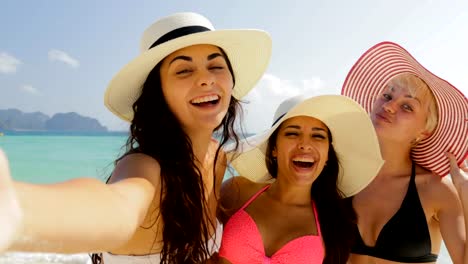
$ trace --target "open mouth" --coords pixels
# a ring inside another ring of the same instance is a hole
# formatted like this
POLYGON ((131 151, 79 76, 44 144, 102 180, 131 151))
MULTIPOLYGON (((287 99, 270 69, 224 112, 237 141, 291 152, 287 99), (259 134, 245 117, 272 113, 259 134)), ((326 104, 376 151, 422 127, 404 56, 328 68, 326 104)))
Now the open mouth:
POLYGON ((210 106, 218 104, 220 100, 220 96, 216 95, 208 95, 210 96, 205 96, 196 98, 190 101, 191 104, 195 106, 202 106, 200 107, 206 106, 210 106))
POLYGON ((293 164, 298 167, 303 168, 310 168, 316 163, 313 161, 296 160, 293 160, 293 164))

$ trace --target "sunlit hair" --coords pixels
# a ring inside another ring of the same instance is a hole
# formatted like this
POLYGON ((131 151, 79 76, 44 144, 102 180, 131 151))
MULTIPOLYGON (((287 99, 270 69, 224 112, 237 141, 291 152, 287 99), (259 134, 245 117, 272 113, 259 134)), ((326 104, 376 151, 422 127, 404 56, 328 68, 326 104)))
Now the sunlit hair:
MULTIPOLYGON (((311 200, 315 203, 316 207, 325 249, 325 257, 322 264, 346 264, 349 257, 351 247, 354 237, 353 228, 356 221, 356 216, 351 204, 344 199, 344 195, 339 189, 337 185, 340 167, 338 158, 332 144, 332 135, 328 129, 329 147, 327 164, 314 182, 311 188, 311 200)), ((268 140, 265 160, 269 174, 276 179, 278 172, 278 165, 277 160, 272 153, 276 146, 277 136, 283 125, 280 125, 272 134, 268 140)), ((282 151, 278 148, 277 151, 282 151)))
MULTIPOLYGON (((161 263, 204 263, 210 256, 209 238, 210 227, 215 228, 217 223, 211 222, 207 216, 209 215, 201 171, 196 162, 191 140, 182 127, 181 123, 170 109, 162 92, 160 73, 161 62, 159 62, 149 74, 142 88, 141 94, 133 105, 134 116, 130 128, 130 135, 126 144, 126 152, 116 162, 127 155, 135 153, 143 153, 157 160, 161 168, 161 182, 160 203, 155 206, 159 211, 156 221, 161 217, 163 223, 162 236, 161 263)), ((239 101, 232 96, 225 116, 218 127, 214 129, 220 143, 215 156, 213 172, 216 191, 216 165, 221 148, 229 141, 233 141, 238 145, 239 139, 234 129, 235 120, 237 115, 241 110, 239 101)), ((230 62, 225 52, 220 48, 221 52, 226 60, 227 65, 235 84, 235 76, 230 62)), ((102 254, 92 254, 93 264, 102 263, 102 254)), ((145 226, 141 228, 150 228, 145 226)))
POLYGON ((427 111, 427 116, 425 129, 431 134, 438 124, 438 111, 436 101, 434 96, 431 90, 428 86, 423 80, 416 76, 412 74, 404 73, 406 74, 401 74, 393 78, 391 81, 395 83, 396 85, 407 88, 411 96, 418 98, 423 104, 427 111))

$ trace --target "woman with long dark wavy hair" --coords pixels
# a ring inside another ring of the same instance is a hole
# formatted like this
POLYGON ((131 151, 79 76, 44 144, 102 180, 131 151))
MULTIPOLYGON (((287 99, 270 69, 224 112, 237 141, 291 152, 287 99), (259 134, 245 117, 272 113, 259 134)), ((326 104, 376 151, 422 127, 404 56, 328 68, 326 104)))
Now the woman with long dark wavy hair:
POLYGON ((239 99, 247 93, 261 77, 268 63, 271 50, 271 41, 267 33, 257 30, 214 30, 210 22, 203 16, 193 13, 177 13, 157 21, 144 32, 141 44, 142 54, 125 66, 111 81, 105 95, 105 105, 115 114, 124 120, 131 122, 125 153, 116 161, 115 168, 106 185, 96 179, 80 178, 58 184, 42 186, 12 182, 2 174, 2 181, 9 191, 9 197, 5 202, 15 205, 19 213, 15 215, 22 221, 11 245, 2 245, 9 250, 57 252, 62 253, 95 252, 92 256, 92 263, 204 263, 218 247, 222 228, 216 218, 217 198, 226 166, 226 158, 221 148, 228 140, 239 141, 233 126, 240 106, 239 99), (218 134, 218 140, 213 139, 213 133, 218 134))
POLYGON ((272 127, 265 133, 243 141, 240 149, 241 153, 234 155, 232 165, 242 177, 234 177, 224 182, 221 191, 221 199, 219 217, 225 225, 219 256, 219 262, 236 264, 245 263, 259 264, 264 263, 280 264, 284 263, 343 264, 347 262, 353 237, 354 210, 343 198, 358 192, 368 184, 377 173, 383 162, 381 158, 376 135, 371 122, 363 108, 347 97, 336 95, 325 95, 310 98, 294 97, 283 102, 276 112, 272 127), (352 127, 356 128, 352 133, 348 130, 352 127))

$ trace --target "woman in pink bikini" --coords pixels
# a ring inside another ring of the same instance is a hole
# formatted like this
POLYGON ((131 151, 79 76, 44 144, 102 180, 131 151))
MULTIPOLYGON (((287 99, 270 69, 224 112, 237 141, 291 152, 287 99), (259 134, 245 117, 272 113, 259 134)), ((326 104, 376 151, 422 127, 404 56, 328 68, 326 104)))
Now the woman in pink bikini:
POLYGON ((371 122, 364 109, 351 99, 338 95, 324 95, 304 100, 296 96, 282 103, 276 112, 272 127, 264 134, 245 140, 241 146, 242 153, 233 157, 232 164, 241 176, 231 178, 224 183, 221 190, 221 205, 218 216, 225 225, 219 256, 219 263, 296 263, 346 263, 349 255, 352 236, 352 225, 356 217, 351 207, 343 203, 345 197, 357 193, 371 181, 383 164, 376 135, 371 122))

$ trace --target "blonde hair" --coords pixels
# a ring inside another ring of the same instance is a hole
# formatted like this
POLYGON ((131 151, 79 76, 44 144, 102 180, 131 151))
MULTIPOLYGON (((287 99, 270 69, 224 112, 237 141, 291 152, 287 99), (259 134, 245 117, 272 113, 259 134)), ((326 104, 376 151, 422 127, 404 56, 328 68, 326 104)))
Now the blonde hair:
POLYGON ((425 129, 431 134, 438 124, 438 110, 436 101, 434 96, 428 85, 420 78, 412 74, 405 73, 397 76, 391 80, 397 85, 408 88, 409 92, 413 97, 417 97, 426 108, 427 112, 427 116, 425 129))

